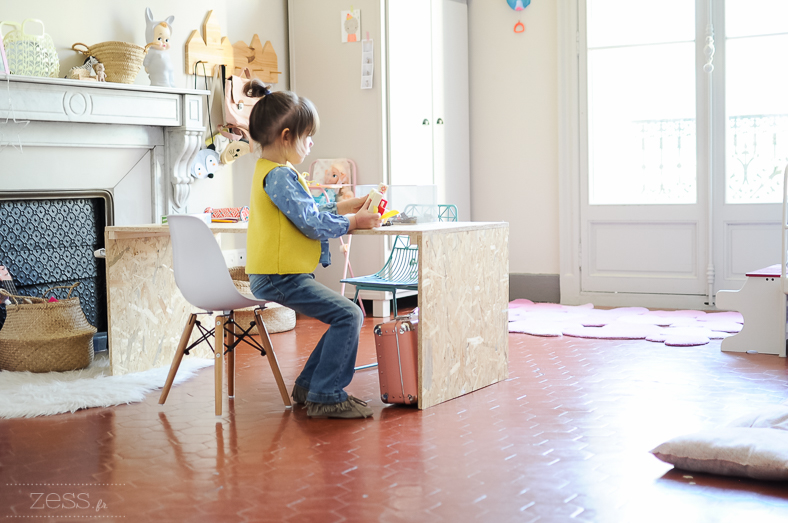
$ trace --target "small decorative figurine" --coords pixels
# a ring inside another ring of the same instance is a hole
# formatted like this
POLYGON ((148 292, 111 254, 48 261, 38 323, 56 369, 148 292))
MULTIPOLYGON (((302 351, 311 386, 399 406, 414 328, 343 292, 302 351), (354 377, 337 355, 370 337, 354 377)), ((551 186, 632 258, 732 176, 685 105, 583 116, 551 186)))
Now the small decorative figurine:
POLYGON ((93 67, 96 73, 96 78, 98 82, 105 82, 106 80, 106 76, 104 64, 100 63, 96 63, 93 67))
POLYGON ((94 70, 95 65, 99 63, 97 59, 92 56, 88 56, 82 65, 72 67, 68 73, 67 78, 72 79, 76 79, 80 80, 82 79, 89 78, 94 70))
POLYGON ((144 69, 149 75, 152 86, 175 87, 172 62, 169 53, 174 16, 169 16, 165 21, 154 21, 151 8, 146 8, 146 27, 147 53, 143 62, 144 69))

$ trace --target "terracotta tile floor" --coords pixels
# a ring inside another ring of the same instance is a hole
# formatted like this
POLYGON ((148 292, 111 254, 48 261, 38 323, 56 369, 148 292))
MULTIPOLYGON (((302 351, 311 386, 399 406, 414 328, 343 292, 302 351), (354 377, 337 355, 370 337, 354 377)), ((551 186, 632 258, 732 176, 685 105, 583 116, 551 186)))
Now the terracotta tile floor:
MULTIPOLYGON (((222 419, 213 416, 212 369, 201 370, 197 377, 173 389, 165 406, 158 406, 156 392, 141 403, 35 419, 0 421, 0 517, 9 522, 33 517, 53 520, 231 522, 242 521, 353 522, 440 521, 751 522, 788 521, 788 485, 683 473, 655 459, 647 451, 674 435, 716 426, 753 409, 783 401, 788 395, 786 360, 775 356, 720 353, 718 341, 702 347, 674 348, 648 342, 538 338, 516 333, 510 336, 510 379, 424 411, 387 406, 380 403, 376 370, 358 372, 349 391, 370 401, 376 417, 366 420, 309 420, 301 408, 285 412, 265 360, 246 346, 238 356, 237 399, 226 401, 222 419)), ((324 327, 315 321, 299 318, 297 330, 272 336, 289 387, 324 327)), ((374 360, 372 328, 376 320, 365 321, 359 364, 374 360)))

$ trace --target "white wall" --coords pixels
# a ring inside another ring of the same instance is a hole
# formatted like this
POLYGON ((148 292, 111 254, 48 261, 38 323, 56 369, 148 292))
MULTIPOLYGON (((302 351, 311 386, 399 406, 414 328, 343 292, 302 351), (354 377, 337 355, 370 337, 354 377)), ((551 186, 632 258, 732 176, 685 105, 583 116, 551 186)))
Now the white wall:
MULTIPOLYGON (((90 45, 115 40, 145 45, 145 7, 151 7, 155 20, 162 20, 174 14, 172 59, 175 70, 175 84, 180 87, 194 87, 194 77, 184 72, 184 45, 193 29, 202 30, 202 24, 208 11, 212 10, 225 35, 234 43, 241 39, 249 43, 256 32, 262 41, 270 40, 279 59, 280 81, 274 88, 286 90, 288 77, 287 44, 287 0, 175 0, 152 2, 142 0, 67 2, 59 0, 37 0, 33 2, 13 2, 4 0, 0 9, 0 19, 21 22, 27 18, 36 18, 41 20, 47 33, 52 37, 60 59, 60 76, 64 77, 70 68, 83 62, 84 56, 71 50, 72 43, 80 42, 90 45)), ((207 206, 219 207, 249 205, 248 195, 254 162, 250 155, 225 168, 212 179, 195 181, 189 203, 189 212, 201 211, 207 206)), ((150 85, 148 75, 142 69, 135 82, 141 85, 150 85)), ((27 24, 29 32, 40 31, 38 24, 27 24)), ((204 89, 203 77, 197 77, 197 88, 204 89)), ((219 112, 213 111, 213 125, 218 122, 219 112)))
MULTIPOLYGON (((258 34, 262 42, 270 39, 278 58, 280 79, 274 90, 288 89, 287 18, 286 0, 167 0, 156 2, 139 0, 109 1, 94 0, 68 3, 61 0, 37 0, 33 2, 14 2, 3 0, 0 10, 0 20, 21 22, 27 18, 39 18, 56 45, 61 64, 60 76, 64 77, 70 68, 83 62, 84 56, 71 50, 72 44, 79 42, 90 45, 106 41, 123 41, 145 46, 145 7, 151 7, 155 20, 162 20, 174 14, 171 58, 173 62, 176 86, 194 88, 194 76, 186 74, 184 66, 184 45, 191 32, 196 29, 202 34, 202 24, 209 10, 213 10, 215 18, 222 28, 222 35, 227 36, 232 43, 241 40, 250 42, 254 33, 258 34)), ((248 205, 254 162, 252 155, 247 155, 221 170, 213 179, 197 180, 193 183, 188 208, 188 212, 199 212, 208 206, 218 207, 248 205)), ((245 238, 231 238, 226 248, 245 248, 245 238)), ((135 83, 149 86, 148 75, 141 69, 135 83)), ((213 125, 217 125, 220 114, 218 103, 212 113, 213 125)), ((38 24, 28 24, 27 31, 40 31, 38 24)), ((197 77, 197 88, 204 89, 203 77, 197 77)))
MULTIPOLYGON (((556 4, 550 0, 534 0, 523 12, 512 11, 503 0, 469 0, 472 219, 479 221, 503 220, 510 222, 510 273, 555 274, 559 272, 558 239, 557 65, 556 4), (524 33, 514 34, 513 27, 519 19, 527 26, 524 33)), ((183 68, 183 44, 193 29, 200 29, 207 11, 213 9, 225 35, 233 42, 240 40, 249 41, 254 33, 272 42, 279 59, 280 81, 274 89, 288 89, 287 0, 172 0, 153 3, 141 0, 109 1, 94 0, 70 4, 57 0, 38 0, 34 2, 2 2, 2 20, 42 19, 49 34, 53 37, 61 59, 61 77, 72 66, 81 63, 80 55, 70 50, 72 43, 83 42, 89 45, 110 40, 122 40, 144 45, 144 9, 150 5, 157 20, 175 15, 173 57, 177 86, 193 86, 193 77, 185 74, 183 68)), ((199 211, 208 206, 236 206, 248 204, 254 157, 248 154, 209 180, 197 181, 193 186, 189 211, 199 211)), ((137 77, 137 84, 148 84, 144 71, 137 77)))
POLYGON ((557 13, 554 0, 534 0, 524 11, 515 12, 502 0, 469 0, 470 92, 472 219, 476 221, 507 221, 510 225, 510 273, 559 274, 558 212, 557 13), (525 26, 525 32, 515 34, 512 29, 519 19, 525 26))

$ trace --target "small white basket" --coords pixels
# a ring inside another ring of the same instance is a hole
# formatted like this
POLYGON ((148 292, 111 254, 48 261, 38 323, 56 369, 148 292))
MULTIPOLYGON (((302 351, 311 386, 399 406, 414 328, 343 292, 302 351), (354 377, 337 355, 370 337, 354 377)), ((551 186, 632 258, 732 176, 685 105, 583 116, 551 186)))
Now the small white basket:
POLYGON ((20 24, 16 22, 6 21, 0 22, 0 32, 6 24, 15 28, 2 37, 8 62, 9 73, 17 75, 58 78, 60 66, 58 55, 51 37, 44 32, 44 26, 42 21, 30 18, 25 20, 20 24), (41 35, 34 35, 25 32, 24 28, 28 22, 34 22, 41 25, 41 35))

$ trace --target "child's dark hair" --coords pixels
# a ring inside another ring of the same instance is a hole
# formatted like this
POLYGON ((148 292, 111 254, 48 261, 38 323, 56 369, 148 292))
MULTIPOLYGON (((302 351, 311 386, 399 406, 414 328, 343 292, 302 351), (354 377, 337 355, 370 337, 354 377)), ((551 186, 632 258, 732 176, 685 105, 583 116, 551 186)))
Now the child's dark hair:
POLYGON ((288 128, 296 140, 306 135, 312 136, 317 132, 319 125, 319 118, 315 107, 311 101, 292 92, 288 91, 271 92, 269 88, 262 82, 256 78, 245 84, 244 93, 249 97, 262 97, 252 109, 249 121, 249 127, 250 137, 262 147, 274 143, 283 130, 288 128))

